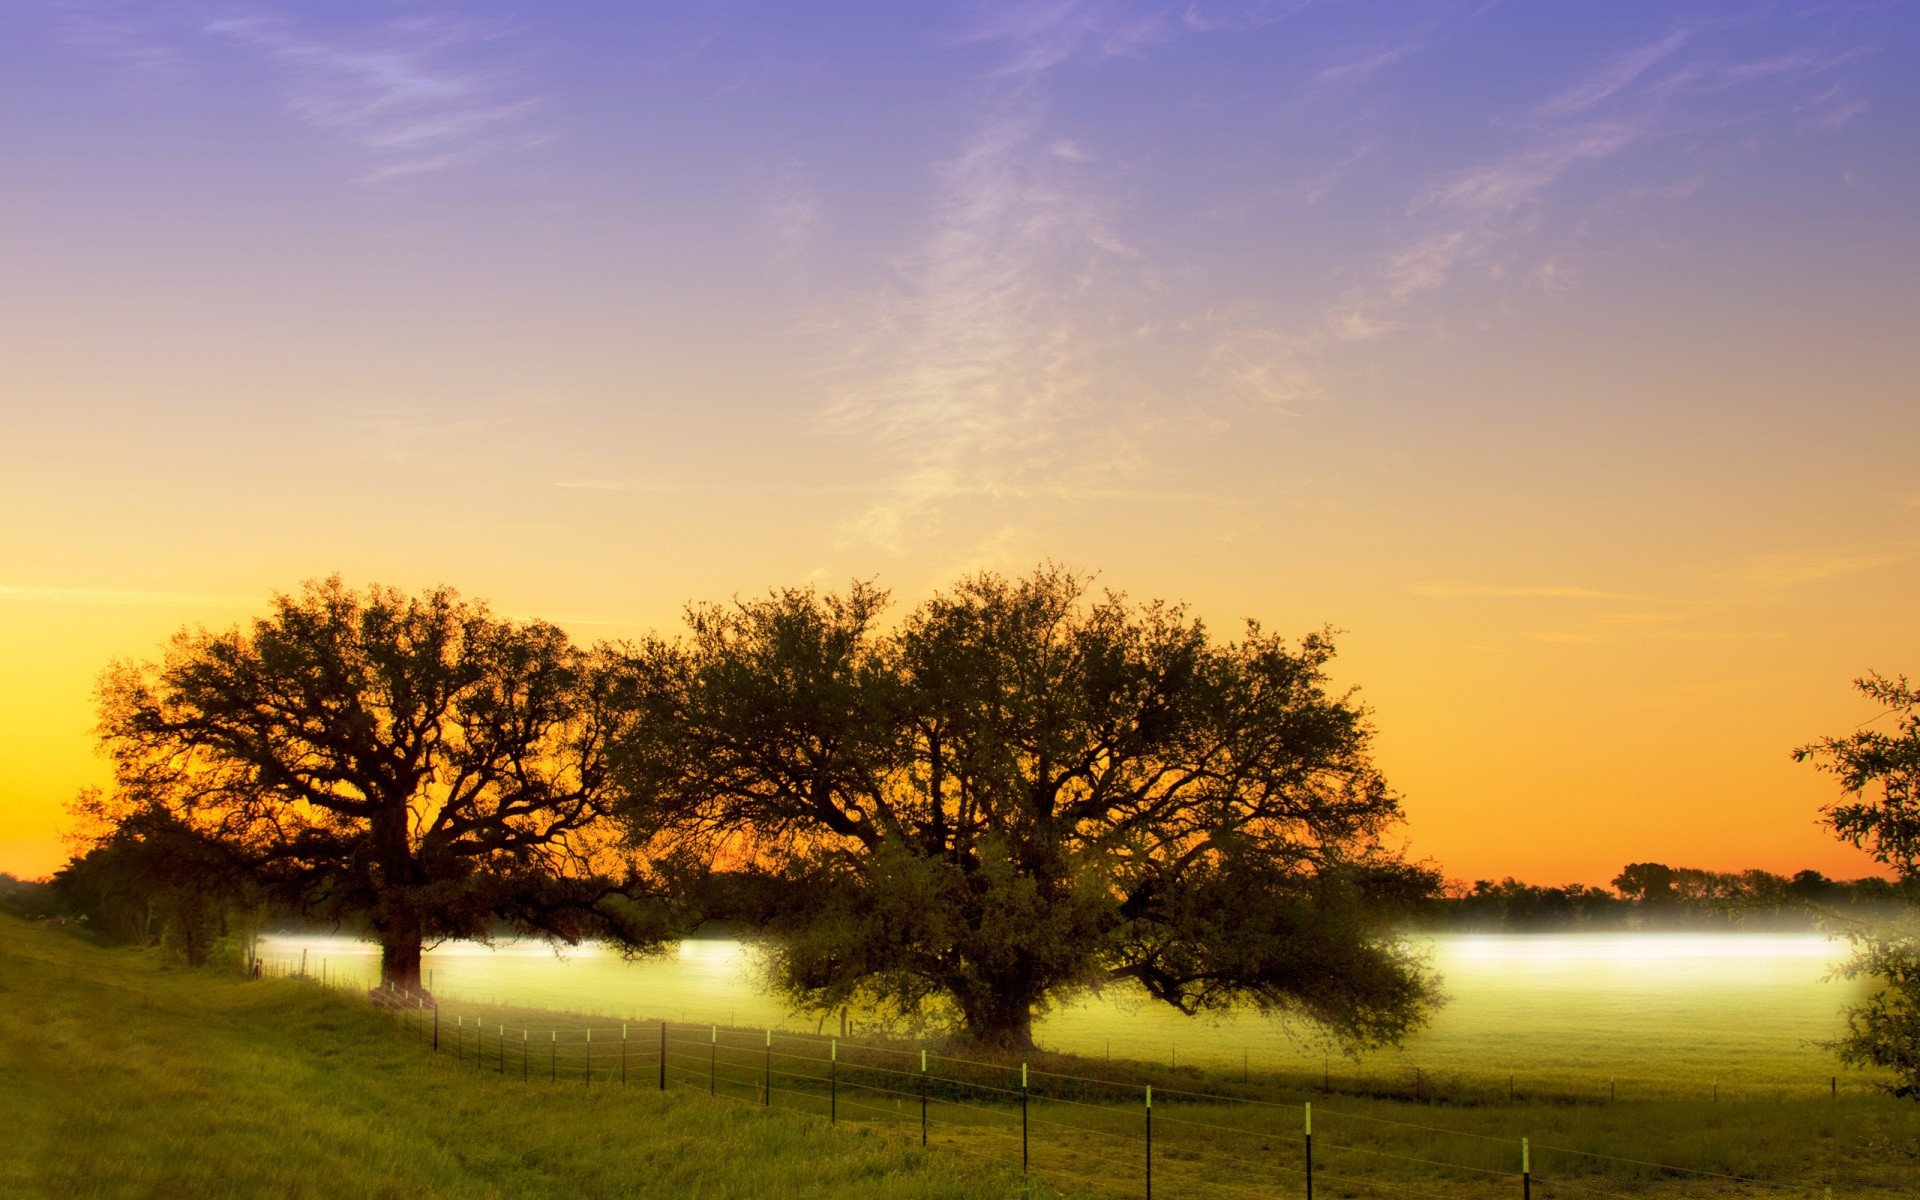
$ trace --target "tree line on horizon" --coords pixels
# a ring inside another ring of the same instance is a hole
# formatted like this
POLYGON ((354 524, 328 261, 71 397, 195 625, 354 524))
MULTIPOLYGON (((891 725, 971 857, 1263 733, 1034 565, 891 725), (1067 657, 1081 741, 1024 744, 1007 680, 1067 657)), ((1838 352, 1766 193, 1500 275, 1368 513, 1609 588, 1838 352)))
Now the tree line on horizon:
POLYGON ((1418 923, 1422 928, 1470 931, 1624 930, 1814 930, 1823 928, 1838 914, 1863 918, 1897 912, 1904 902, 1900 883, 1877 876, 1838 881, 1810 868, 1788 876, 1756 869, 1730 873, 1641 861, 1626 865, 1606 888, 1576 883, 1556 886, 1531 885, 1509 876, 1498 880, 1452 881, 1420 910, 1418 923))
POLYGON ((886 593, 861 582, 838 594, 803 588, 689 608, 679 634, 580 648, 551 623, 505 619, 451 591, 350 590, 336 577, 273 598, 271 614, 232 630, 182 629, 159 662, 112 664, 99 684, 100 736, 115 782, 75 801, 83 849, 53 888, 124 936, 155 937, 188 962, 230 957, 273 915, 333 923, 378 940, 386 995, 420 999, 420 953, 435 941, 509 931, 651 953, 713 921, 753 937, 767 953, 773 983, 799 1011, 853 1007, 920 1028, 951 1028, 992 1048, 1026 1049, 1036 1016, 1087 991, 1121 987, 1190 1014, 1239 1006, 1299 1021, 1355 1048, 1397 1042, 1439 1003, 1434 980, 1402 935, 1413 924, 1727 925, 1807 910, 1855 940, 1854 974, 1881 982, 1835 1049, 1920 1083, 1920 942, 1913 929, 1920 860, 1920 698, 1903 678, 1856 681, 1896 722, 1794 750, 1840 778, 1847 798, 1823 810, 1828 826, 1895 872, 1893 884, 1628 864, 1613 890, 1486 881, 1448 887, 1432 864, 1408 861, 1388 840, 1403 812, 1371 758, 1371 722, 1352 692, 1329 688, 1333 641, 1325 630, 1289 643, 1249 621, 1237 640, 1221 640, 1180 606, 1093 591, 1090 578, 1046 564, 1026 576, 970 575, 889 623, 886 593), (1894 896, 1906 904, 1894 920, 1873 920, 1894 896))

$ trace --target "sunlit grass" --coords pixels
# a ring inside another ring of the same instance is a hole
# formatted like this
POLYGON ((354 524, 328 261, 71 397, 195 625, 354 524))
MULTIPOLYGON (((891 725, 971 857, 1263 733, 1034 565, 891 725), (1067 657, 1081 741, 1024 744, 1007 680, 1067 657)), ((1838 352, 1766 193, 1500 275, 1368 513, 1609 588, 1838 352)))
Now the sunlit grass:
POLYGON ((0 1195, 100 1197, 778 1197, 998 1197, 1026 1194, 1019 1178, 957 1154, 925 1153, 909 1141, 855 1128, 832 1131, 791 1112, 767 1112, 685 1091, 665 1096, 643 1088, 540 1088, 459 1068, 403 1039, 387 1017, 346 996, 294 980, 247 982, 197 971, 163 971, 151 954, 90 946, 68 935, 0 917, 0 1110, 9 1120, 0 1167, 0 1195))

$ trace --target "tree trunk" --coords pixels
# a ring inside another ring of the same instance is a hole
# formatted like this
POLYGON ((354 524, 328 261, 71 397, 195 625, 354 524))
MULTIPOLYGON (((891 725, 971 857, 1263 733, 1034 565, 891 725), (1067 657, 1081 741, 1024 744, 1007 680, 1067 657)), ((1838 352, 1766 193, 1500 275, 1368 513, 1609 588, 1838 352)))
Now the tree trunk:
POLYGON ((962 1003, 962 1014, 968 1037, 980 1045, 1007 1052, 1029 1051, 1035 1049, 1032 1037, 1032 1003, 1023 999, 1016 999, 1004 992, 995 991, 988 999, 972 1004, 962 1003))
POLYGON ((382 985, 408 994, 423 992, 421 966, 423 940, 421 922, 410 914, 409 918, 396 921, 381 931, 381 977, 382 985))

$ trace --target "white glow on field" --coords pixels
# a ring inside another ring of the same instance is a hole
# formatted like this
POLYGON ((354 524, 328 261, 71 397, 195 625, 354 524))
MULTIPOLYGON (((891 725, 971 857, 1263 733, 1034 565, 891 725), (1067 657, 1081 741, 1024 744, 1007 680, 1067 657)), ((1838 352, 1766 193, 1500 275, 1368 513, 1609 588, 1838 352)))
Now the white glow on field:
POLYGON ((1804 934, 1694 933, 1653 933, 1635 932, 1555 935, 1498 934, 1456 936, 1445 939, 1441 954, 1455 962, 1519 964, 1536 963, 1560 967, 1579 962, 1602 964, 1702 964, 1716 960, 1753 960, 1810 959, 1828 961, 1842 956, 1834 942, 1822 937, 1804 934))

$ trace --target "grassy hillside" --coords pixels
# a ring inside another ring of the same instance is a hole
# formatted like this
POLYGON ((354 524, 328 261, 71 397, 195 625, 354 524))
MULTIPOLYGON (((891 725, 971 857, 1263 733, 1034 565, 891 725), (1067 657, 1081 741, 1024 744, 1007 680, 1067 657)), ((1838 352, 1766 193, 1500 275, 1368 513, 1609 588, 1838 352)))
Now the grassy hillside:
POLYGON ((6 1150, 0 1153, 0 1196, 143 1197, 835 1197, 1005 1197, 1031 1194, 1020 1179, 953 1153, 927 1153, 903 1140, 854 1129, 827 1130, 817 1121, 683 1092, 541 1089, 462 1071, 402 1040, 379 1014, 346 997, 295 981, 244 982, 203 972, 163 970, 149 953, 96 947, 67 934, 0 916, 0 1113, 7 1114, 6 1150))

